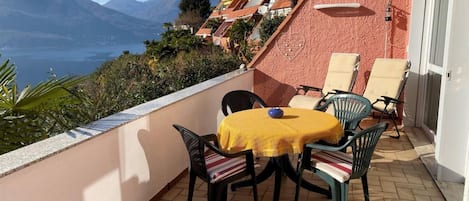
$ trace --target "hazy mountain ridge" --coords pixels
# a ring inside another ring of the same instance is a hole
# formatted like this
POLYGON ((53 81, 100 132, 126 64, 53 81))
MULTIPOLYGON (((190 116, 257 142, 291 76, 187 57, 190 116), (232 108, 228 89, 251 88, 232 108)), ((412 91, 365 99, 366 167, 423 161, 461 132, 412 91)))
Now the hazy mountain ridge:
POLYGON ((5 47, 55 46, 82 45, 96 45, 97 41, 102 44, 118 44, 140 42, 157 38, 162 29, 161 23, 147 21, 128 16, 111 9, 106 8, 90 0, 0 0, 0 34, 0 48, 5 47))
MULTIPOLYGON (((111 0, 102 6, 109 8, 141 19, 144 19, 161 23, 168 22, 174 22, 179 14, 179 6, 180 0, 150 0, 143 2, 139 2, 135 0, 111 0)), ((214 5, 218 4, 219 0, 211 0, 211 4, 214 5)))

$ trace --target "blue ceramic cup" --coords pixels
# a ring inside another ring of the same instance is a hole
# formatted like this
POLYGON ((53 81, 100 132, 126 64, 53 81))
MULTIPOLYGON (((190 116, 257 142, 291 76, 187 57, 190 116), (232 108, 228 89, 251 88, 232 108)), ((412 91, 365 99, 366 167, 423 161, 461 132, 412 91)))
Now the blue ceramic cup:
POLYGON ((278 107, 275 107, 268 110, 268 115, 272 118, 281 118, 283 115, 283 111, 282 109, 278 107))

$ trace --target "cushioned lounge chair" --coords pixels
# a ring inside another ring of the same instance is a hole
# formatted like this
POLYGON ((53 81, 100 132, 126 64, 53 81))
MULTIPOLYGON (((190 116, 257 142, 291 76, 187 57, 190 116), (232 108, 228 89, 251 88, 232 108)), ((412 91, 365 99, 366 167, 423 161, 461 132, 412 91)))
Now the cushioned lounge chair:
POLYGON ((384 58, 377 58, 372 67, 371 72, 363 96, 371 101, 373 110, 380 113, 379 120, 380 122, 385 115, 391 119, 397 132, 397 136, 390 136, 395 138, 399 138, 400 134, 398 129, 396 120, 397 116, 397 104, 404 103, 399 100, 406 83, 410 66, 410 62, 404 59, 384 58))
POLYGON ((323 101, 327 99, 329 95, 334 94, 338 91, 351 91, 355 82, 357 75, 359 65, 360 57, 358 54, 348 53, 333 53, 330 58, 328 70, 324 84, 322 88, 304 85, 300 85, 297 89, 297 95, 293 96, 288 105, 292 107, 298 108, 313 109, 323 101), (314 97, 306 94, 313 91, 320 92, 320 97, 314 97))

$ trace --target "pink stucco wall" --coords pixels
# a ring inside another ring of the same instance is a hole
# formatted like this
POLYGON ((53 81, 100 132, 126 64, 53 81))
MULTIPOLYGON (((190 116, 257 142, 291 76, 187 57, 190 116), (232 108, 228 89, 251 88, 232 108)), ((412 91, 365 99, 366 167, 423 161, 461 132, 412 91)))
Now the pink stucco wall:
POLYGON ((254 79, 254 91, 262 97, 270 105, 286 105, 295 92, 295 87, 301 84, 322 87, 326 74, 331 52, 348 52, 360 54, 361 60, 358 78, 353 90, 355 93, 362 94, 366 84, 366 78, 369 73, 375 58, 385 57, 385 41, 387 45, 387 57, 396 58, 407 58, 406 49, 408 42, 411 2, 407 0, 392 0, 392 9, 393 13, 391 22, 384 22, 386 0, 357 0, 345 2, 356 2, 361 4, 361 8, 334 8, 319 10, 313 8, 314 4, 331 3, 341 3, 345 1, 338 0, 305 0, 299 2, 295 9, 279 28, 267 44, 248 66, 256 68, 254 79))

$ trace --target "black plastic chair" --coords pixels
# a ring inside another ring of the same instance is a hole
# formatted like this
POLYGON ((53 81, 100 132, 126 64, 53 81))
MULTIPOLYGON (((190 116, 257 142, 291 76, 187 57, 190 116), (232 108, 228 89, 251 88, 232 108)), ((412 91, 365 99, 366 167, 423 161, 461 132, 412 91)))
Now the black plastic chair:
POLYGON ((189 183, 189 188, 188 201, 191 201, 193 196, 195 181, 197 177, 208 183, 208 201, 212 201, 227 200, 227 188, 228 184, 246 176, 252 176, 253 185, 252 183, 254 200, 257 201, 258 197, 254 166, 254 160, 252 150, 247 150, 235 153, 225 153, 218 148, 218 141, 216 135, 210 134, 201 136, 182 126, 178 125, 173 125, 174 128, 179 131, 188 151, 190 160, 189 173, 190 178, 189 183), (209 152, 205 152, 206 148, 208 148, 209 152))
POLYGON ((265 104, 264 100, 257 95, 252 92, 244 90, 234 90, 236 91, 231 91, 224 95, 223 99, 222 100, 222 111, 225 116, 229 115, 230 113, 227 108, 229 108, 232 114, 236 112, 249 109, 252 109, 256 104, 261 107, 267 107, 266 102, 265 104))
MULTIPOLYGON (((388 125, 387 123, 380 123, 372 127, 364 130, 351 137, 346 143, 339 147, 316 144, 306 144, 300 161, 300 165, 297 171, 298 178, 302 177, 304 170, 308 170, 319 176, 322 179, 328 184, 331 190, 332 200, 337 201, 346 201, 348 196, 349 180, 354 179, 361 178, 365 200, 369 201, 369 196, 367 180, 367 173, 374 150, 381 135, 386 129, 388 125), (348 154, 340 151, 349 146, 352 146, 352 153, 348 154)), ((299 179, 296 188, 295 201, 298 201, 301 183, 301 179, 299 179)))

